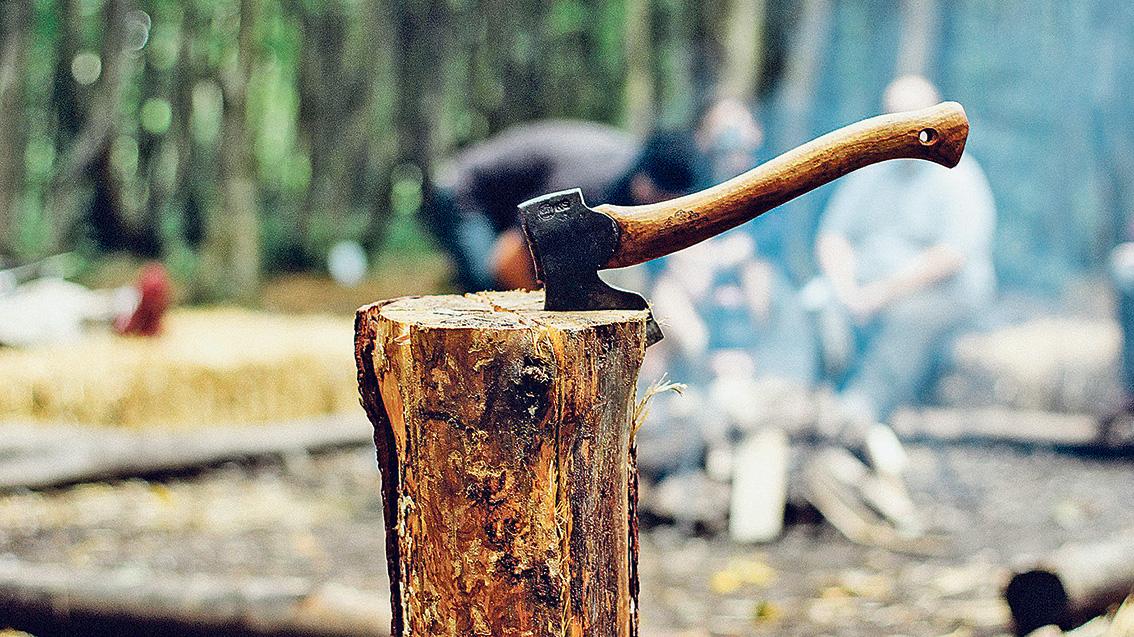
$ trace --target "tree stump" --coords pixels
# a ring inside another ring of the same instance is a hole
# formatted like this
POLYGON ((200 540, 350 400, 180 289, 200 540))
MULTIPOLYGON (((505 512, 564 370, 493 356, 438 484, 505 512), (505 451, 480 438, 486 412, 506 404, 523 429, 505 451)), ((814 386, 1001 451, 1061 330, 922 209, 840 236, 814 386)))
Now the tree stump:
POLYGON ((384 498, 387 556, 391 586, 394 635, 480 635, 631 636, 637 634, 637 476, 632 439, 635 385, 645 346, 645 311, 544 312, 542 293, 508 292, 398 299, 360 308, 356 322, 356 350, 362 403, 373 425, 384 498))

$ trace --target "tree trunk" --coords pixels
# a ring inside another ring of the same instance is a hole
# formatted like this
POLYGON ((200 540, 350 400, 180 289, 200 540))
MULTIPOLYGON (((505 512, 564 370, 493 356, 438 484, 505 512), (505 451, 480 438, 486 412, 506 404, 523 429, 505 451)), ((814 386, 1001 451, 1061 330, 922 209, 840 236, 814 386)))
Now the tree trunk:
POLYGON ((385 612, 383 596, 379 591, 358 589, 335 582, 322 582, 294 576, 243 577, 223 576, 204 572, 178 573, 132 566, 129 571, 33 563, 7 558, 0 562, 0 608, 4 609, 5 622, 39 634, 101 636, 130 635, 175 635, 181 637, 353 637, 381 635, 385 612))
POLYGON ((211 425, 202 430, 172 431, 158 427, 127 431, 117 428, 89 426, 54 426, 5 424, 5 439, 0 444, 0 490, 40 489, 84 482, 98 482, 129 477, 152 476, 200 468, 232 460, 287 455, 337 447, 367 444, 367 428, 360 415, 321 416, 291 420, 265 427, 261 424, 235 424, 211 425))
POLYGON ((960 443, 987 443, 992 442, 1077 450, 1087 452, 1122 454, 1134 454, 1134 421, 1123 415, 1107 420, 1090 414, 1081 414, 990 406, 991 407, 903 409, 894 414, 892 425, 896 433, 906 439, 921 441, 960 443))
POLYGON ((358 154, 367 152, 370 141, 371 115, 378 95, 374 85, 379 73, 374 58, 372 35, 383 31, 378 8, 366 4, 355 11, 339 5, 329 5, 321 11, 305 11, 300 14, 302 43, 298 65, 299 119, 301 137, 309 155, 312 173, 305 199, 299 211, 297 237, 307 263, 317 262, 325 256, 329 243, 348 236, 322 236, 313 225, 312 220, 331 221, 335 227, 343 227, 354 202, 352 198, 352 170, 358 154))
MULTIPOLYGON (((781 115, 779 124, 782 131, 777 134, 780 148, 792 148, 805 142, 812 137, 812 122, 816 91, 821 79, 823 59, 830 43, 834 20, 834 6, 832 0, 804 0, 799 10, 799 21, 785 61, 779 100, 781 115)), ((792 219, 799 221, 785 231, 783 251, 787 256, 788 268, 797 277, 810 276, 813 271, 810 256, 813 252, 813 225, 805 214, 793 214, 792 219)), ((808 205, 800 201, 796 206, 802 207, 808 205)), ((815 215, 814 208, 808 214, 815 215)))
POLYGON ((718 91, 718 96, 746 100, 753 99, 759 82, 762 66, 765 0, 733 0, 729 4, 728 19, 725 36, 726 42, 718 91))
POLYGON ((626 31, 625 36, 627 66, 625 84, 625 109, 627 124, 631 131, 640 135, 646 133, 653 124, 653 115, 654 92, 652 67, 651 22, 651 3, 647 0, 630 0, 626 6, 626 31))
POLYGON ((820 79, 821 65, 832 26, 833 5, 830 0, 805 0, 801 6, 799 22, 786 61, 780 98, 783 111, 783 124, 788 130, 783 140, 785 146, 794 147, 811 137, 810 120, 816 87, 820 79))
MULTIPOLYGON (((111 145, 119 129, 118 117, 125 92, 126 81, 137 61, 126 46, 126 16, 130 8, 127 0, 108 0, 101 15, 104 23, 100 57, 102 64, 99 78, 85 104, 82 128, 75 135, 68 149, 59 160, 49 190, 47 205, 51 233, 47 250, 58 251, 71 239, 84 216, 94 226, 112 224, 118 217, 117 202, 104 194, 117 189, 112 172, 107 164, 111 145), (92 205, 84 207, 84 187, 89 181, 99 182, 91 185, 101 189, 92 205)), ((103 236, 114 236, 117 228, 102 228, 103 236)))
POLYGON ((513 292, 401 299, 360 309, 355 328, 361 400, 374 426, 386 517, 387 554, 393 606, 393 635, 517 635, 632 636, 637 634, 637 575, 636 470, 631 432, 635 381, 644 351, 644 311, 542 312, 542 293, 513 292))
POLYGON ((27 140, 24 95, 27 62, 31 31, 31 2, 27 0, 16 0, 0 5, 0 150, 0 233, 0 256, 14 252, 13 239, 17 233, 19 201, 24 185, 24 157, 27 140))
POLYGON ((254 25, 257 13, 258 0, 242 0, 240 4, 240 21, 237 52, 234 60, 222 71, 221 82, 223 100, 220 157, 221 206, 210 211, 206 243, 203 250, 203 279, 208 295, 223 298, 249 299, 256 293, 259 284, 260 266, 259 231, 256 182, 253 170, 252 141, 248 131, 246 93, 252 67, 254 25))

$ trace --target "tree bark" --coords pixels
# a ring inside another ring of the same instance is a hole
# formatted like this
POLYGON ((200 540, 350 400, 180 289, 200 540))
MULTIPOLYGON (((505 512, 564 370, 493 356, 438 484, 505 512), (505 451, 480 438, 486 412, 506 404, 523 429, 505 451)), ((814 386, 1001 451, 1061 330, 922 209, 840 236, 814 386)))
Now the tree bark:
POLYGON ((331 4, 319 11, 299 11, 302 42, 297 70, 300 136, 310 158, 312 174, 306 196, 298 215, 297 239, 308 263, 317 262, 325 256, 330 241, 347 236, 317 237, 312 221, 316 219, 329 220, 337 227, 343 226, 354 204, 352 170, 360 168, 355 162, 358 156, 370 152, 373 105, 379 96, 375 84, 379 74, 374 56, 373 35, 384 30, 379 8, 367 3, 355 10, 336 4, 331 4))
POLYGON ((635 509, 637 476, 631 433, 635 382, 644 350, 644 311, 543 312, 542 293, 513 292, 401 299, 360 309, 355 326, 361 400, 374 426, 386 517, 387 555, 392 595, 393 635, 515 635, 631 636, 637 634, 637 529, 635 509))
MULTIPOLYGON (((125 0, 108 0, 103 10, 102 19, 104 23, 100 53, 102 66, 99 78, 85 102, 82 128, 75 134, 68 149, 61 157, 49 188, 47 206, 52 231, 47 249, 57 251, 71 239, 84 216, 94 226, 111 224, 118 218, 117 203, 109 193, 117 188, 108 161, 110 147, 119 129, 118 117, 125 91, 126 81, 136 61, 126 46, 126 18, 130 4, 125 0), (94 193, 96 200, 86 207, 84 186, 89 182, 102 191, 94 193)), ((103 236, 113 236, 118 230, 106 227, 103 236)))

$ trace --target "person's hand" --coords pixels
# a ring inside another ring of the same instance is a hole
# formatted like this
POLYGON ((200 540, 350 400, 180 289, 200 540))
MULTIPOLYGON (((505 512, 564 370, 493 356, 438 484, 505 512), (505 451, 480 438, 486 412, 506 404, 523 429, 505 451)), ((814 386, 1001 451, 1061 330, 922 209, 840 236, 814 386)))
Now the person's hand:
POLYGON ((494 244, 489 260, 491 270, 496 281, 503 289, 533 289, 537 286, 534 265, 529 249, 522 233, 518 228, 513 228, 501 234, 494 244))

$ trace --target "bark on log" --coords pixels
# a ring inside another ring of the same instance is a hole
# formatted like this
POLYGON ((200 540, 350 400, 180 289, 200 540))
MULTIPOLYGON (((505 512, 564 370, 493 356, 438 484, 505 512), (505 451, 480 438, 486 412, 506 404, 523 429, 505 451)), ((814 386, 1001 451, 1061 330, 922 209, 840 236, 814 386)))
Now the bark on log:
POLYGON ((393 635, 637 635, 637 531, 635 508, 637 479, 631 433, 635 381, 644 351, 644 311, 543 312, 541 293, 511 292, 402 299, 361 308, 356 321, 356 349, 362 402, 374 425, 385 507, 388 567, 391 581, 393 635))
POLYGON ((1123 533, 1097 543, 1067 544, 1039 563, 1017 571, 1005 589, 1005 598, 1011 610, 1018 634, 1023 635, 1048 624, 1057 625, 1066 630, 1077 626, 1117 604, 1134 592, 1134 528, 1123 533))

